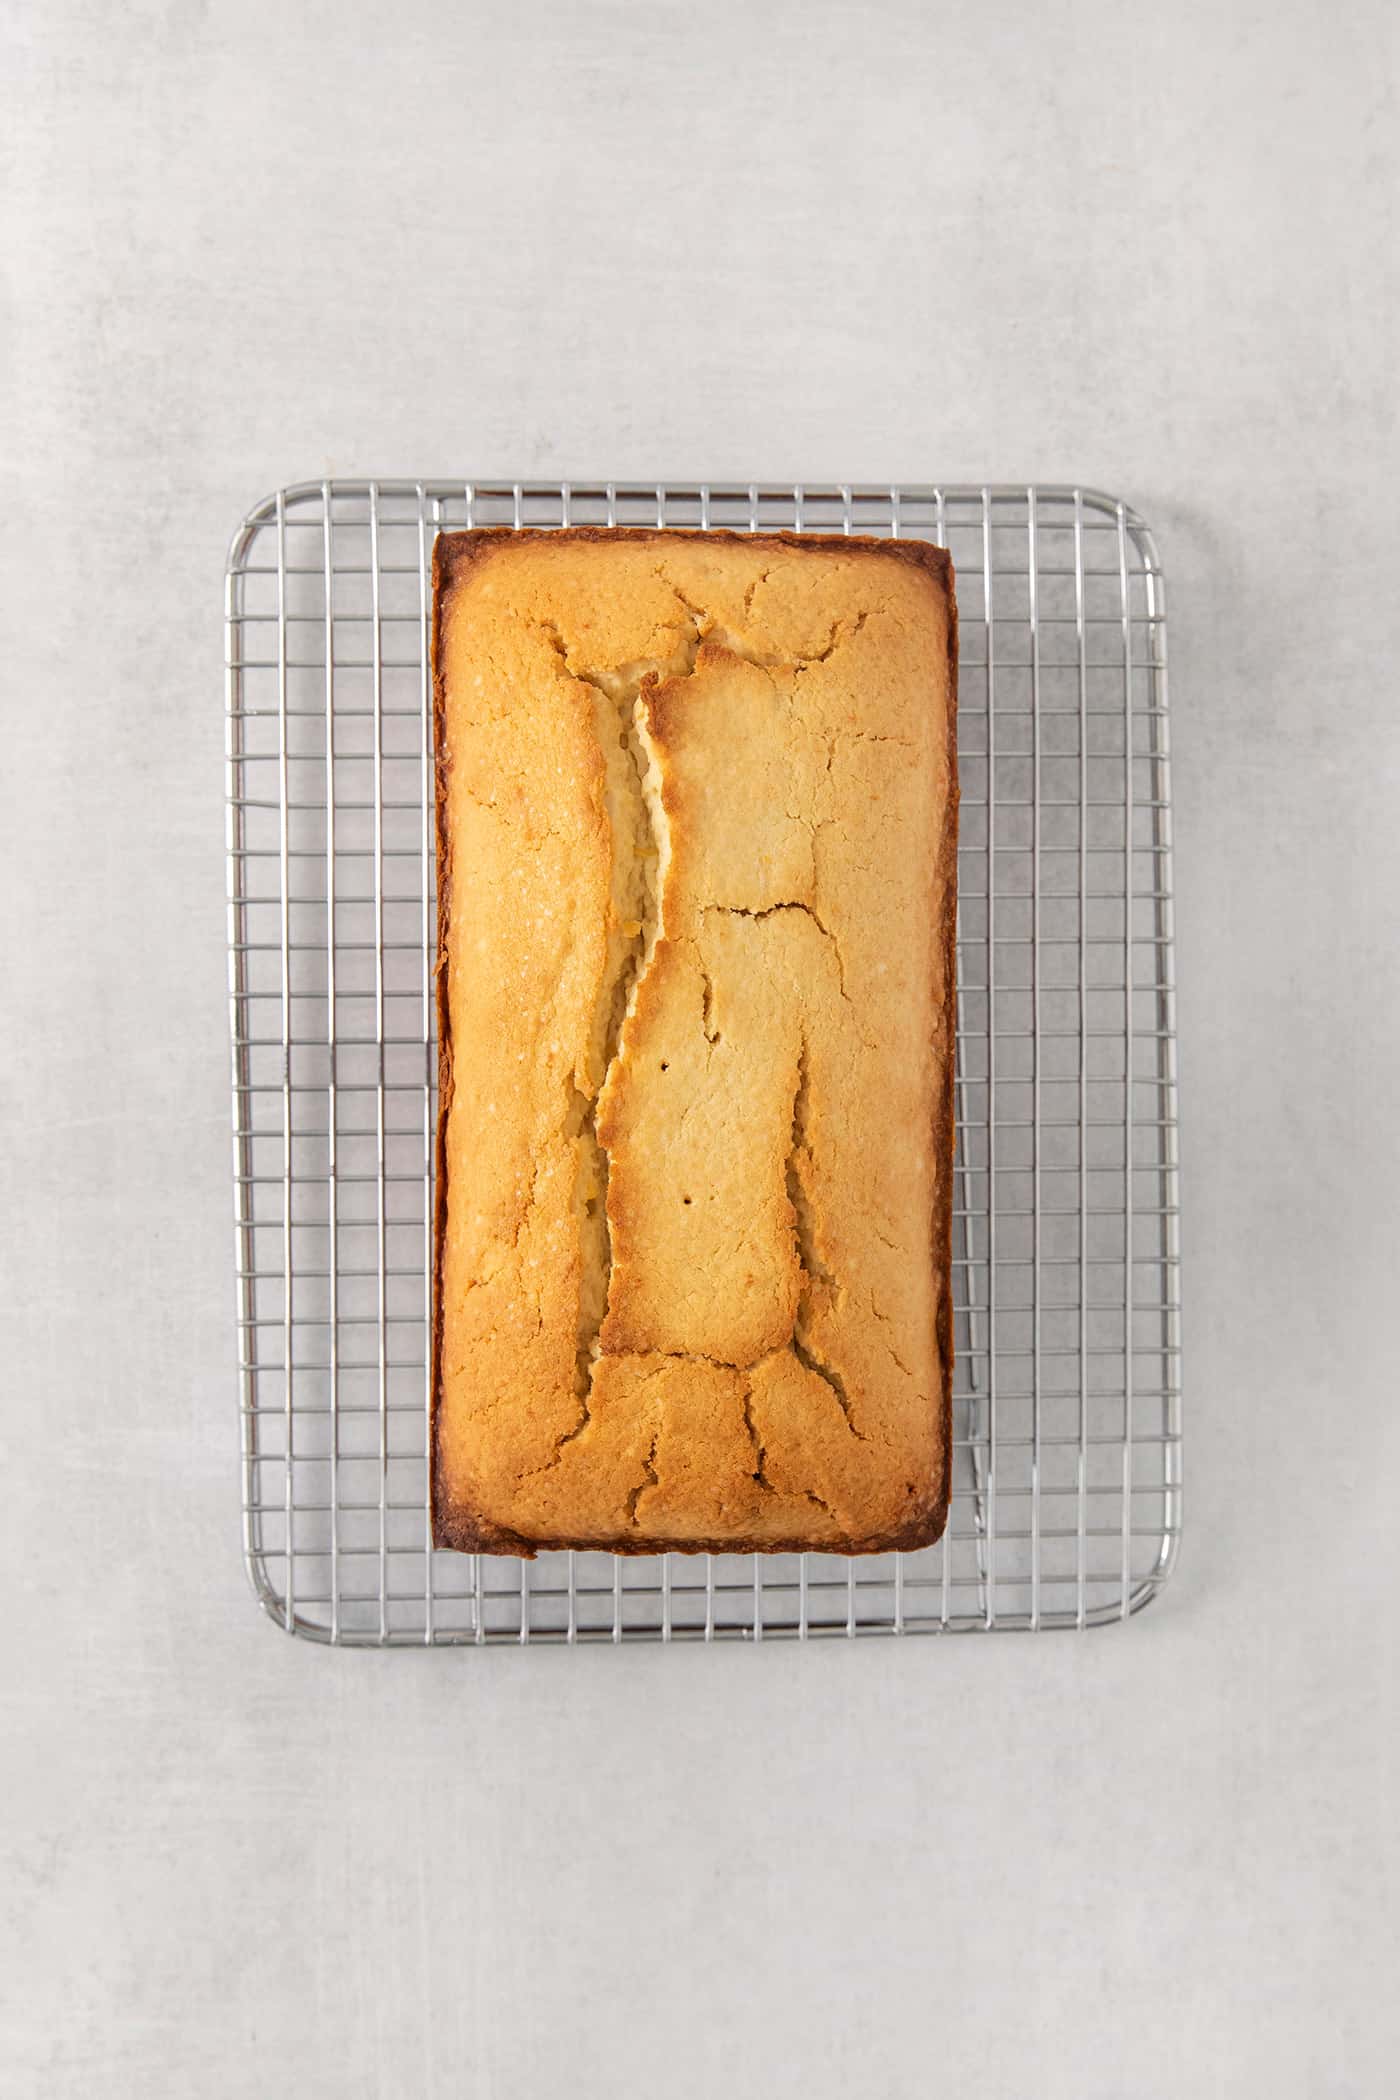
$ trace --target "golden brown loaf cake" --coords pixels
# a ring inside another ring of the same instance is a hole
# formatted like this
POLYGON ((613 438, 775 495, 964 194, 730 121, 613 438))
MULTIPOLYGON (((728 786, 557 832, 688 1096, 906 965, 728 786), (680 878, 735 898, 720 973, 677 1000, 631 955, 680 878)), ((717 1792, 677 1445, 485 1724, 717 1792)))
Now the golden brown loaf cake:
POLYGON ((438 1544, 528 1555, 539 1549, 867 1552, 927 1544, 943 1530, 949 1491, 956 831, 955 611, 948 557, 921 542, 579 530, 446 534, 435 549, 440 1078, 434 1317, 434 1524, 438 1544))

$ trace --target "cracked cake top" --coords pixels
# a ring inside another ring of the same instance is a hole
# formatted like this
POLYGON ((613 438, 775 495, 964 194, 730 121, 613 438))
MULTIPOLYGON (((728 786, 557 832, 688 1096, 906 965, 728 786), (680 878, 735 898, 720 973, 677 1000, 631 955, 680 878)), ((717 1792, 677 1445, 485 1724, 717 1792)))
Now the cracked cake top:
POLYGON ((714 534, 565 532, 448 534, 435 549, 441 1107, 435 1276, 435 1523, 439 1542, 495 1551, 586 1544, 613 1550, 877 1550, 936 1537, 947 1503, 955 868, 955 616, 947 556, 921 543, 714 534))

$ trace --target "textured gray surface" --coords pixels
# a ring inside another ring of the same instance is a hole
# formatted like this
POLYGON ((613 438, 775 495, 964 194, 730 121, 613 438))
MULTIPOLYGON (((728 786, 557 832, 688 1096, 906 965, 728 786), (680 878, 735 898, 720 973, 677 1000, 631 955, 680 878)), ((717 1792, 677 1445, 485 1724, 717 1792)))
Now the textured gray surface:
POLYGON ((21 5, 0 19, 4 120, 2 894, 8 899, 0 1089, 7 1664, 0 1696, 0 2084, 14 2093, 358 2096, 917 2093, 945 2083, 982 2096, 1369 2095, 1389 2086, 1399 2038, 1391 1958, 1397 1915, 1395 1382, 1397 734, 1397 41, 1388 6, 982 7, 941 25, 924 5, 474 7, 21 5), (219 599, 225 537, 251 498, 294 474, 479 471, 1073 478, 1123 491, 1158 529, 1172 593, 1186 1210, 1188 1544, 1172 1591, 1132 1627, 1089 1637, 722 1653, 332 1655, 287 1642, 258 1620, 238 1568, 224 1004, 219 599))

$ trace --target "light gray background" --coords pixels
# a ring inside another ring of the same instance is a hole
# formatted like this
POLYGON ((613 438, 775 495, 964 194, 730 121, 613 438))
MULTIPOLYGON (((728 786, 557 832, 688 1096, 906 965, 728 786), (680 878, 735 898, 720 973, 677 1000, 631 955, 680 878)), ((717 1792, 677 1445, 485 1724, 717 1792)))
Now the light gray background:
POLYGON ((0 1207, 4 1300, 0 2088, 15 2095, 692 2096, 1373 2095, 1394 2087, 1397 1896, 1397 757, 1400 274, 1395 9, 1373 4, 809 5, 108 5, 9 0, 0 23, 4 195, 0 1207), (221 808, 220 564, 247 503, 286 478, 356 471, 1081 479, 1126 494, 1157 528, 1171 586, 1186 1202, 1188 1544, 1173 1588, 1132 1626, 1096 1635, 745 1652, 336 1655, 285 1640, 259 1619, 238 1566, 221 808))

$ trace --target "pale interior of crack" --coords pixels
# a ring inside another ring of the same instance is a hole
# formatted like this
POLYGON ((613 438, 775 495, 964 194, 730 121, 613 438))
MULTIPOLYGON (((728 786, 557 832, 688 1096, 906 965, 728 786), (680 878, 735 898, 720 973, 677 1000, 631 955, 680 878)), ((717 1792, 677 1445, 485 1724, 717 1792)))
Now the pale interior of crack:
POLYGON ((560 1442, 571 1442, 589 1421, 589 1400, 611 1276, 611 1238, 607 1210, 609 1160, 597 1134, 597 1108, 618 1054, 623 1029, 661 933, 661 900, 671 845, 662 803, 659 761, 647 731, 644 690, 665 678, 690 675, 701 636, 693 617, 692 630, 670 659, 646 659, 600 669, 571 665, 562 635, 549 623, 544 630, 566 673, 592 689, 596 741, 604 761, 604 793, 611 842, 610 913, 604 971, 592 1029, 583 1087, 573 1084, 564 1127, 576 1147, 575 1202, 581 1257, 574 1386, 581 1405, 580 1420, 560 1442))
POLYGON ((752 1414, 752 1389, 750 1385, 745 1391, 743 1399, 743 1419, 746 1431, 754 1453, 754 1465, 752 1478, 765 1493, 772 1494, 777 1492, 768 1479, 765 1470, 766 1452, 752 1414))
POLYGON ((809 1155, 808 1128, 809 1096, 806 1042, 800 1048, 793 1108, 792 1131, 786 1166, 786 1189, 793 1213, 795 1247, 802 1278, 791 1348, 800 1362, 828 1385, 835 1396, 851 1433, 860 1441, 866 1440, 854 1420, 849 1394, 840 1373, 818 1356, 804 1330, 811 1318, 813 1286, 819 1284, 839 1292, 840 1287, 818 1247, 816 1217, 802 1178, 802 1159, 809 1155))
POLYGON ((659 1432, 653 1432, 648 1453, 643 1463, 643 1478, 627 1493, 626 1510, 629 1524, 635 1528, 639 1523, 638 1506, 643 1495, 658 1484, 658 1475, 654 1464, 659 1443, 659 1432))
POLYGON ((799 1052, 798 1076, 794 1099, 791 1142, 786 1165, 787 1194, 794 1213, 794 1227, 798 1259, 809 1288, 811 1280, 833 1285, 835 1281, 818 1248, 816 1219, 802 1177, 800 1158, 808 1149, 808 1119, 809 1095, 806 1045, 804 1041, 799 1052))

